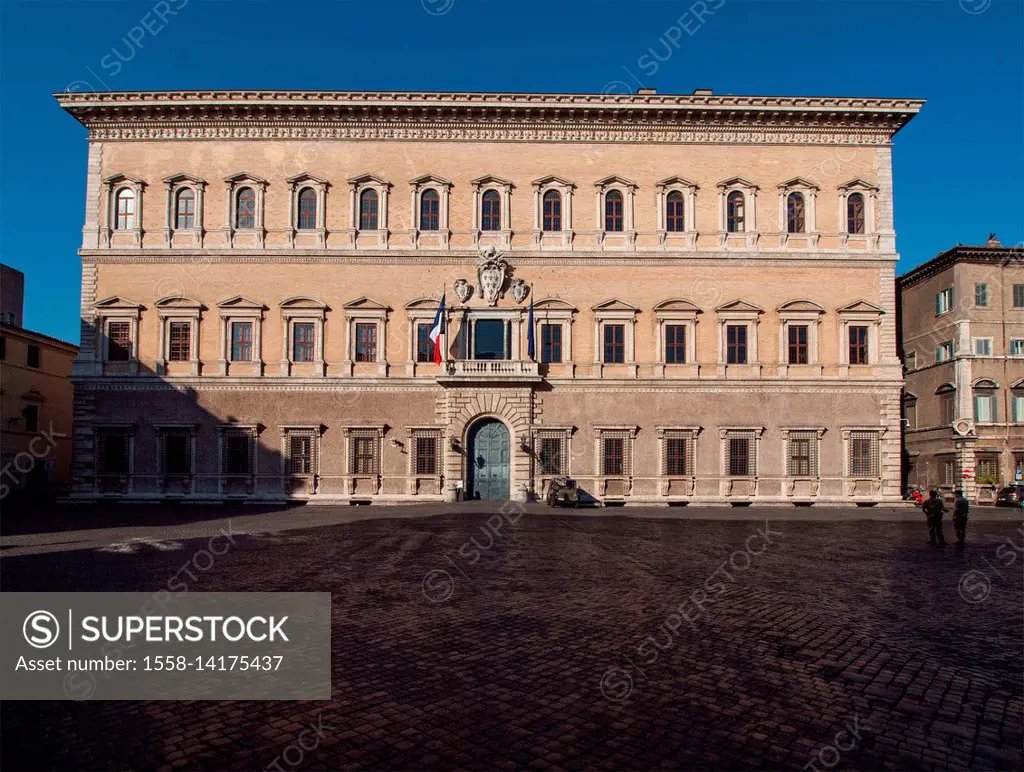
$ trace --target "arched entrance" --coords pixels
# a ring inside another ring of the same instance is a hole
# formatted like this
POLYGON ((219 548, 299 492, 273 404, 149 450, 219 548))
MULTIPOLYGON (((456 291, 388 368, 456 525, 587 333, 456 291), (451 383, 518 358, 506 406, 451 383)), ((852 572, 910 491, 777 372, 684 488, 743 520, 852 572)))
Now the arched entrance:
POLYGON ((497 419, 489 418, 478 422, 471 427, 468 439, 468 494, 470 498, 486 500, 506 500, 510 498, 510 470, 511 448, 510 434, 506 425, 497 419))

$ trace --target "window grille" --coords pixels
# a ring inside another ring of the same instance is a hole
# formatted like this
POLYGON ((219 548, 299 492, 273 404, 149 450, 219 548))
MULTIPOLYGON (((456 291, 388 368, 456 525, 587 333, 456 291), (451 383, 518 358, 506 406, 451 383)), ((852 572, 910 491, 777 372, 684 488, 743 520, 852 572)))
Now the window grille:
POLYGON ((627 477, 632 475, 631 460, 631 432, 619 430, 607 430, 601 432, 601 472, 602 476, 627 477))
POLYGON ((248 475, 252 473, 253 437, 251 430, 241 429, 231 429, 223 431, 221 436, 222 468, 224 473, 228 475, 248 475))
POLYGON ((564 476, 568 474, 569 443, 569 432, 548 430, 539 432, 536 436, 536 449, 538 468, 538 474, 544 476, 564 476))
POLYGON ((692 477, 694 473, 694 454, 695 444, 693 432, 685 430, 665 430, 662 447, 662 474, 671 477, 692 477))
POLYGON ((415 475, 430 476, 435 476, 439 474, 439 462, 440 430, 415 430, 413 434, 413 470, 415 475))
POLYGON ((363 475, 379 475, 380 462, 379 464, 380 448, 379 436, 377 430, 351 430, 349 438, 349 468, 350 474, 363 475))
POLYGON ((727 435, 725 445, 725 466, 727 475, 731 477, 756 477, 757 441, 755 431, 732 431, 727 435))
POLYGON ((879 447, 878 436, 876 432, 855 431, 850 433, 849 444, 849 466, 848 473, 850 477, 865 478, 874 478, 879 476, 879 447))
POLYGON ((285 467, 288 474, 295 475, 309 475, 318 473, 318 464, 316 434, 315 429, 294 429, 286 431, 285 453, 286 451, 285 467))
POLYGON ((159 452, 158 467, 162 475, 187 475, 192 473, 192 431, 185 428, 158 428, 160 441, 158 448, 159 452))
POLYGON ((129 473, 130 434, 126 429, 104 429, 99 431, 97 454, 98 470, 100 474, 111 474, 122 475, 129 473))
POLYGON ((818 448, 819 440, 816 432, 790 432, 787 451, 788 473, 790 477, 819 477, 819 467, 818 448))

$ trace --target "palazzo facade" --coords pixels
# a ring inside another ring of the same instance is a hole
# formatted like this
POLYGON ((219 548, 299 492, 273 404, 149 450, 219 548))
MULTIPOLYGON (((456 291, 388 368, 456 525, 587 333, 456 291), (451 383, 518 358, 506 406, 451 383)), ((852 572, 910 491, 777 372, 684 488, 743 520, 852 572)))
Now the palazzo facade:
POLYGON ((313 502, 416 502, 467 496, 491 499, 542 497, 553 477, 570 476, 602 503, 873 503, 899 501, 902 367, 896 353, 892 137, 923 105, 919 100, 655 94, 647 90, 635 95, 228 91, 57 94, 58 103, 88 129, 88 176, 82 249, 82 340, 72 374, 75 385, 74 490, 75 498, 302 500, 313 502), (444 297, 440 366, 429 336, 444 297))

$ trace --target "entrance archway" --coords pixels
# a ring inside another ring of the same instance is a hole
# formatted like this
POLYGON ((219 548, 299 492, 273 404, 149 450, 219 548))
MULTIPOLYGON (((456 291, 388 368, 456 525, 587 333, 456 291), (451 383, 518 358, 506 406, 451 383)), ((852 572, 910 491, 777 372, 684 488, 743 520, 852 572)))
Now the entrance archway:
POLYGON ((470 498, 485 500, 508 500, 510 495, 511 441, 509 430, 501 421, 490 417, 479 421, 471 427, 468 439, 468 494, 470 498))

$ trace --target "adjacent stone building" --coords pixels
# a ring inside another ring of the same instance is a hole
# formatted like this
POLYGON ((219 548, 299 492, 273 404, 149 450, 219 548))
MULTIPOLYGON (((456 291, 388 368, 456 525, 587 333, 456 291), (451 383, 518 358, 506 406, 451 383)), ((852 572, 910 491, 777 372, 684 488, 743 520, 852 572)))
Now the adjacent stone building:
POLYGON ((1003 247, 993 234, 985 246, 955 246, 900 277, 901 342, 906 374, 904 401, 908 483, 926 488, 940 488, 948 494, 961 485, 971 500, 991 501, 998 486, 1023 479, 1024 451, 1024 247, 1003 247))
POLYGON ((71 482, 73 389, 69 378, 78 347, 70 343, 24 328, 24 274, 8 266, 0 264, 0 498, 5 508, 29 495, 36 497, 52 497, 67 490, 71 482))
POLYGON ((714 502, 873 503, 899 500, 901 369, 896 350, 892 137, 923 105, 919 100, 685 95, 209 91, 57 94, 60 105, 89 129, 88 179, 83 237, 82 350, 76 364, 76 497, 302 499, 313 502, 428 501, 464 494, 487 499, 542 495, 553 476, 571 475, 589 495, 607 504, 714 502), (431 332, 443 297, 442 365, 435 365, 431 332))

